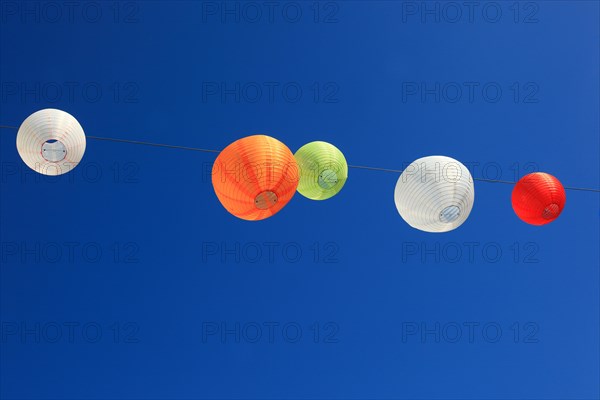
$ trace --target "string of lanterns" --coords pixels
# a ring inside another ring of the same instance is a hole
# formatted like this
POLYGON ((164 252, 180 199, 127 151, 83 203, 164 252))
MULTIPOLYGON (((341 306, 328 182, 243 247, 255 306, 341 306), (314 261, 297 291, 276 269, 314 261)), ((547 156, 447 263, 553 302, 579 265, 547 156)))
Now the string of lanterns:
MULTIPOLYGON (((326 200, 338 194, 348 179, 348 164, 342 152, 332 144, 320 141, 308 143, 293 154, 285 144, 274 138, 264 135, 255 135, 242 138, 232 143, 220 152, 213 165, 212 182, 216 196, 228 213, 245 220, 263 220, 279 212, 292 198, 296 192, 311 200, 326 200)), ((412 227, 425 232, 446 232, 456 229, 466 221, 473 207, 475 195, 473 179, 468 169, 457 160, 444 156, 430 156, 416 159, 401 174, 395 187, 394 198, 399 215, 412 227)), ((82 127, 72 115, 57 109, 43 109, 30 115, 19 127, 16 141, 18 153, 26 165, 40 174, 59 175, 69 172, 82 160, 86 146, 86 137, 82 127)), ((566 202, 565 189, 558 179, 547 173, 537 172, 526 175, 516 183, 512 193, 512 205, 516 215, 524 222, 534 225, 545 225, 555 220, 561 214, 566 202)))

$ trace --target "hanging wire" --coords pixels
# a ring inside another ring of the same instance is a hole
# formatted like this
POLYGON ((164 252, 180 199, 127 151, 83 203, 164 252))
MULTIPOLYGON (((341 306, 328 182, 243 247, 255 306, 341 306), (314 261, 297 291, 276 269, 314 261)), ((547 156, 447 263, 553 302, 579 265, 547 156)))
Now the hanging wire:
POLYGON ((121 143, 127 143, 141 145, 145 145, 155 147, 161 147, 175 149, 187 150, 200 152, 215 153, 221 152, 217 150, 198 148, 181 146, 164 144, 154 143, 139 141, 101 137, 91 136, 86 136, 86 138, 103 141, 109 141, 121 143))
MULTIPOLYGON (((90 136, 86 136, 87 139, 120 143, 124 143, 149 146, 154 147, 159 147, 209 153, 220 153, 219 150, 199 148, 174 145, 130 140, 124 139, 90 136)), ((390 169, 376 167, 357 165, 348 165, 349 168, 376 171, 387 172, 399 174, 403 172, 402 170, 390 169)), ((501 180, 496 180, 480 178, 472 178, 476 181, 514 185, 516 182, 501 180)), ((583 191, 600 193, 600 189, 573 187, 564 186, 565 190, 583 191)), ((0 129, 17 129, 19 127, 0 125, 0 129)))

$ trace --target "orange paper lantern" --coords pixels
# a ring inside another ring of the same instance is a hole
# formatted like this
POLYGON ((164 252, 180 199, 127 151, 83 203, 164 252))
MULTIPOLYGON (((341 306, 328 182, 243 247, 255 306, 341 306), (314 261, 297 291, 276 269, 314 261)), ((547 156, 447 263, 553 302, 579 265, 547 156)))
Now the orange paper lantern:
POLYGON ((529 224, 536 225, 542 225, 547 224, 555 220, 559 216, 563 209, 566 201, 566 196, 564 188, 558 179, 547 173, 538 172, 526 175, 517 182, 512 193, 512 203, 514 211, 520 219, 529 224))
POLYGON ((262 220, 275 214, 283 208, 291 199, 295 193, 299 182, 299 175, 294 156, 286 145, 274 138, 263 135, 255 135, 240 139, 232 143, 221 152, 215 161, 212 172, 212 181, 215 192, 222 205, 232 214, 244 220, 262 220))

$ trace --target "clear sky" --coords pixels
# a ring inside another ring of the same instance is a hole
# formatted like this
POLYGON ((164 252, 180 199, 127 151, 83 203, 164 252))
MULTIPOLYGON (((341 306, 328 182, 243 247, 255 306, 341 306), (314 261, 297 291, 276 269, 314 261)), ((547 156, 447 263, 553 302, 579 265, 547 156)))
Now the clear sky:
MULTIPOLYGON (((56 178, 38 177, 21 162, 15 146, 15 130, 1 129, 0 250, 0 398, 331 398, 590 399, 599 397, 599 193, 568 191, 566 208, 558 220, 542 228, 524 224, 512 212, 511 185, 475 182, 475 206, 464 226, 443 235, 412 230, 399 216, 392 197, 399 174, 351 169, 345 188, 329 201, 313 202, 297 194, 279 214, 263 222, 246 222, 229 215, 217 201, 209 177, 215 154, 88 140, 83 162, 72 173, 56 178)), ((260 133, 276 137, 294 150, 313 140, 335 143, 351 164, 397 169, 425 155, 445 155, 462 161, 476 178, 513 180, 535 169, 553 174, 567 186, 599 188, 599 4, 594 1, 480 2, 222 2, 165 1, 57 3, 3 1, 0 5, 0 125, 18 126, 32 112, 49 107, 66 110, 79 120, 87 135, 218 149, 243 136, 260 133)))

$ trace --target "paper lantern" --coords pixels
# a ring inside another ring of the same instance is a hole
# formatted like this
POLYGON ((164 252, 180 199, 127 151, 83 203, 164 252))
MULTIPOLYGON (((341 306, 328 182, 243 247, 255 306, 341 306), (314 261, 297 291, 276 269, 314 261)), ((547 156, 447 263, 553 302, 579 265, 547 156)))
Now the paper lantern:
POLYGON ((300 180, 298 186, 298 192, 309 199, 316 200, 324 200, 330 198, 338 193, 342 188, 347 180, 348 172, 348 166, 345 158, 341 151, 331 144, 320 141, 314 141, 303 146, 294 154, 300 173, 300 180))
POLYGON ((222 205, 232 214, 244 220, 262 220, 275 214, 283 208, 291 199, 295 193, 299 179, 297 166, 293 155, 286 145, 274 138, 263 135, 256 135, 239 139, 228 146, 219 154, 213 166, 212 181, 215 192, 222 205))
POLYGON ((566 201, 566 194, 562 185, 558 179, 549 174, 541 172, 527 174, 517 182, 512 193, 512 203, 513 209, 519 218, 528 224, 537 225, 542 225, 547 224, 555 220, 559 216, 563 209, 566 201))
POLYGON ((409 165, 402 173, 395 186, 395 204, 402 218, 412 227, 427 232, 445 232, 455 229, 465 222, 471 211, 474 201, 474 187, 471 175, 467 168, 457 160, 443 156, 431 156, 418 159, 409 165))
POLYGON ((18 152, 25 164, 38 173, 46 175, 59 175, 67 173, 76 167, 83 157, 86 146, 86 140, 84 132, 81 126, 75 118, 66 112, 56 109, 43 109, 32 114, 23 122, 18 131, 16 143, 18 152))

